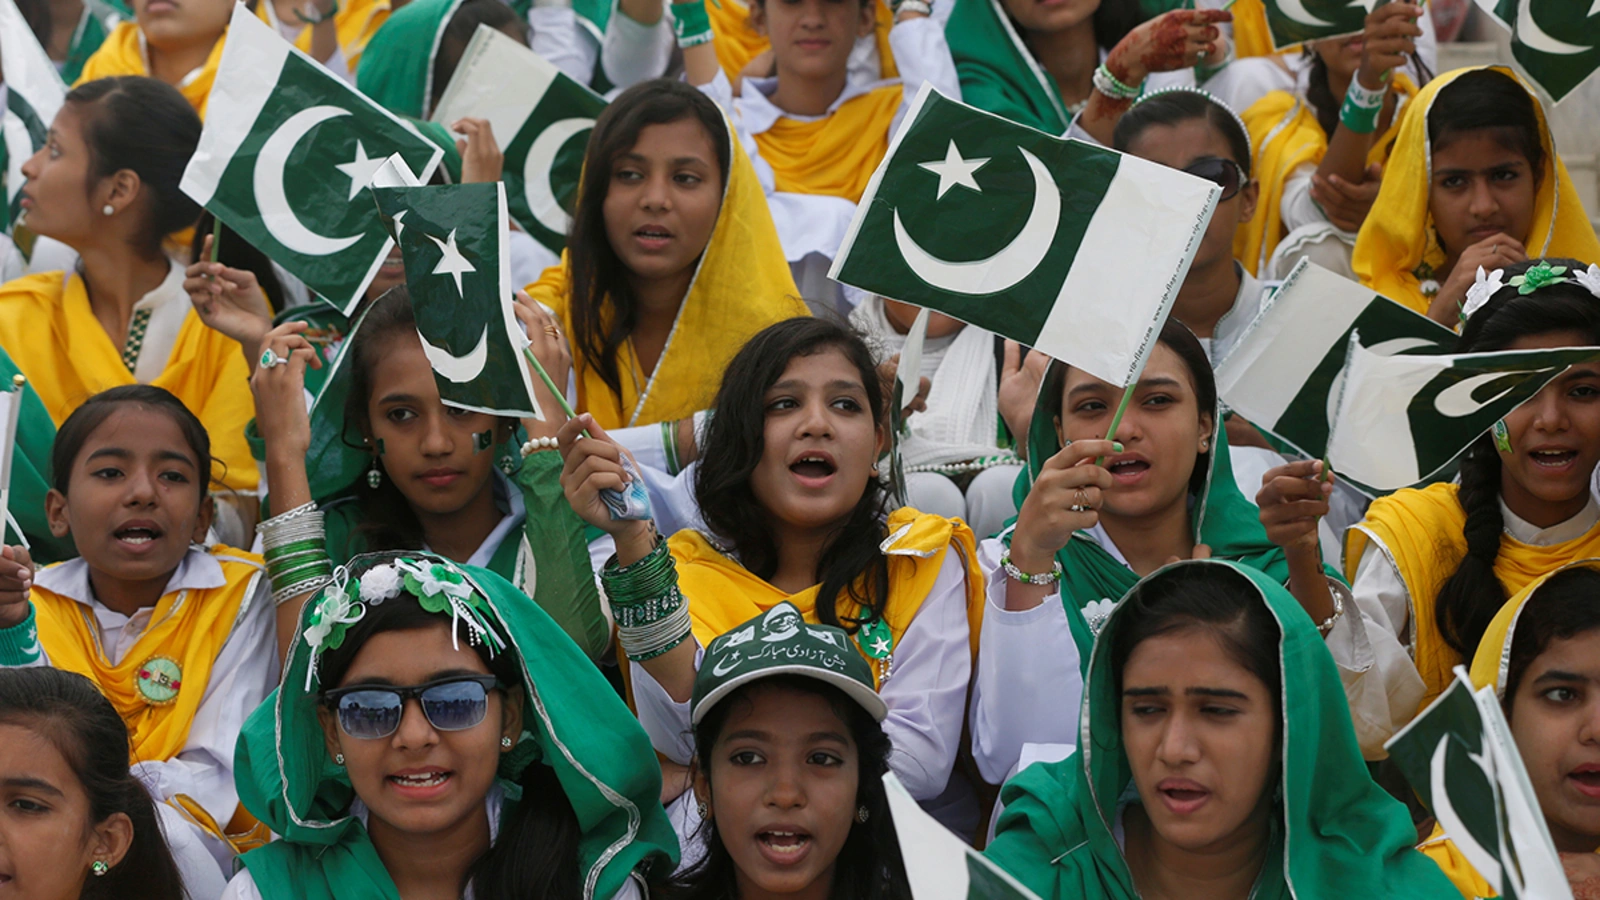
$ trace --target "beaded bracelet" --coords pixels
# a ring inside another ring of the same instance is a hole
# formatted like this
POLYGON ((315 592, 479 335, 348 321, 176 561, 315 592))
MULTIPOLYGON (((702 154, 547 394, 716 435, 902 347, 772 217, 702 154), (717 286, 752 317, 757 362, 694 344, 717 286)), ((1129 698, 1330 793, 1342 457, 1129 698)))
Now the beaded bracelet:
POLYGON ((1060 580, 1063 574, 1063 570, 1060 561, 1052 559, 1052 571, 1047 573, 1033 574, 1022 572, 1011 560, 1008 549, 1001 557, 1001 566, 1007 575, 1020 583, 1039 586, 1055 584, 1060 580))
POLYGON ((1138 98, 1142 92, 1142 85, 1134 86, 1127 85, 1118 79, 1105 65, 1101 64, 1094 71, 1092 78, 1094 88, 1103 94, 1114 99, 1130 100, 1138 98))

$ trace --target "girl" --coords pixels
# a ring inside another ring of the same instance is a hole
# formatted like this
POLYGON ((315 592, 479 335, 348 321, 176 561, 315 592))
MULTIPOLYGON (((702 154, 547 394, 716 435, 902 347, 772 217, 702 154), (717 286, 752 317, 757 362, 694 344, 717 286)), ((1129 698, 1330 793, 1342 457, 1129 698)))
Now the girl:
POLYGON ((639 898, 639 878, 664 873, 678 858, 674 836, 659 803, 660 775, 644 733, 598 672, 545 614, 529 606, 519 590, 489 571, 424 554, 386 553, 354 558, 304 612, 286 666, 284 686, 251 715, 240 738, 242 800, 283 838, 247 855, 224 896, 228 900, 331 900, 335 897, 571 898, 639 898))
POLYGON ((128 771, 128 731, 112 704, 83 676, 52 669, 0 670, 0 781, 5 810, 0 816, 0 881, 17 896, 40 900, 77 900, 136 896, 153 900, 184 900, 183 886, 148 792, 128 771))
MULTIPOLYGON (((289 364, 258 370, 253 380, 274 513, 260 528, 269 560, 292 559, 291 544, 317 540, 328 563, 339 564, 366 550, 426 550, 463 563, 488 568, 527 591, 591 657, 601 656, 610 642, 610 628, 596 597, 582 526, 558 493, 558 454, 534 450, 553 443, 555 422, 521 421, 531 441, 517 454, 516 420, 448 407, 442 401, 418 334, 407 290, 398 287, 371 303, 345 342, 332 379, 308 415, 304 398, 305 368, 319 365, 304 322, 290 321, 273 330, 265 343, 289 364)), ((287 653, 302 603, 317 584, 317 571, 287 561, 273 580, 279 596, 279 648, 287 653)), ((561 342, 536 326, 528 333, 547 370, 560 377, 568 365, 561 342)), ((520 299, 517 312, 525 323, 537 321, 528 301, 520 299)), ((540 383, 537 388, 542 409, 560 408, 540 383)))
POLYGON ((729 365, 701 450, 694 490, 707 532, 685 530, 661 540, 650 521, 612 519, 597 492, 626 485, 621 451, 587 415, 567 423, 558 436, 565 463, 562 486, 578 515, 615 538, 617 553, 601 574, 624 652, 633 660, 634 700, 658 750, 681 766, 689 762, 690 698, 701 648, 737 624, 788 600, 811 622, 843 627, 869 661, 889 712, 884 727, 898 750, 890 765, 916 799, 929 803, 946 791, 958 752, 975 635, 968 619, 978 600, 973 537, 964 524, 904 508, 884 518, 885 492, 875 472, 886 441, 884 392, 865 343, 844 327, 821 319, 799 318, 771 326, 750 340, 729 365))
POLYGON ((278 681, 273 619, 260 557, 221 545, 199 547, 213 516, 213 503, 207 492, 212 460, 204 427, 174 396, 157 387, 131 384, 98 394, 76 410, 58 432, 51 460, 55 483, 45 503, 53 533, 74 539, 80 558, 33 573, 26 550, 13 546, 0 566, 0 666, 48 665, 86 675, 112 702, 126 724, 135 775, 161 803, 164 825, 174 845, 201 843, 212 853, 209 872, 185 869, 186 886, 195 897, 217 897, 235 851, 265 838, 238 805, 233 772, 234 744, 245 717, 278 681))
POLYGON ((228 0, 186 0, 182 4, 149 0, 132 0, 133 20, 118 23, 99 48, 86 62, 76 85, 114 76, 149 76, 177 89, 203 119, 207 102, 219 66, 224 37, 234 4, 228 0))
POLYGON ((345 4, 318 2, 314 0, 255 0, 257 15, 281 35, 337 75, 353 83, 356 70, 367 44, 386 21, 391 11, 391 3, 386 0, 351 0, 345 4))
POLYGON ((533 299, 554 311, 562 334, 569 335, 578 408, 607 429, 683 420, 709 407, 733 351, 764 326, 806 312, 788 270, 749 158, 733 141, 725 117, 708 97, 678 82, 657 79, 624 91, 599 117, 588 141, 578 203, 563 261, 526 289, 533 299))
POLYGON ((1508 68, 1487 67, 1446 73, 1428 84, 1412 102, 1420 113, 1404 117, 1379 194, 1358 235, 1352 258, 1353 269, 1362 282, 1378 293, 1453 327, 1479 266, 1491 271, 1535 257, 1552 256, 1600 259, 1600 244, 1553 144, 1540 105, 1508 68))
MULTIPOLYGON (((1502 706, 1549 832, 1563 858, 1576 898, 1587 900, 1595 896, 1600 845, 1600 817, 1596 813, 1592 781, 1600 766, 1600 755, 1591 738, 1597 717, 1595 686, 1600 680, 1595 661, 1600 659, 1600 610, 1593 601, 1600 592, 1600 569, 1593 559, 1574 563, 1542 577, 1518 593, 1496 614, 1474 656, 1471 673, 1475 687, 1493 686, 1502 706)), ((1418 849, 1435 860, 1467 898, 1495 896, 1496 888, 1487 883, 1442 831, 1438 828, 1418 849)))
POLYGON ((1003 789, 998 833, 986 854, 1043 898, 1231 897, 1264 900, 1355 895, 1439 899, 1455 896, 1439 869, 1410 847, 1416 836, 1404 807, 1382 791, 1363 766, 1332 661, 1297 600, 1258 569, 1220 561, 1193 561, 1167 566, 1144 580, 1111 609, 1088 668, 1081 726, 1074 740, 1082 750, 1061 762, 1031 766, 1003 789))
POLYGON ((258 352, 208 327, 183 290, 184 268, 163 253, 163 240, 193 223, 200 209, 179 190, 179 180, 198 142, 201 122, 175 89, 149 78, 119 76, 75 87, 52 124, 47 144, 22 167, 28 178, 21 203, 29 229, 67 244, 81 257, 77 271, 35 274, 0 286, 0 343, 36 391, 58 426, 88 396, 118 385, 148 384, 167 389, 197 414, 212 438, 225 487, 254 492, 259 480, 242 433, 250 417, 249 362, 258 352))
POLYGON ((798 609, 785 601, 713 641, 694 684, 692 720, 695 732, 694 794, 702 825, 694 835, 684 835, 685 857, 695 859, 662 894, 672 900, 736 900, 781 894, 853 900, 871 898, 911 898, 882 779, 892 747, 880 724, 888 713, 866 662, 848 646, 850 636, 833 626, 792 627, 802 618, 798 609), (747 641, 760 634, 762 651, 752 652, 747 641))
MULTIPOLYGON (((1421 701, 1425 704, 1451 683, 1453 667, 1472 657, 1497 609, 1534 579, 1572 560, 1600 556, 1600 511, 1591 489, 1591 478, 1600 459, 1600 363, 1571 367, 1472 444, 1461 460, 1459 482, 1399 491, 1374 501, 1363 520, 1347 532, 1345 566, 1357 604, 1407 649, 1425 688, 1421 701)), ((1505 277, 1517 283, 1498 288, 1490 282, 1472 290, 1479 301, 1464 323, 1457 353, 1600 344, 1600 301, 1590 284, 1600 284, 1600 272, 1583 283, 1551 271, 1552 264, 1583 274, 1577 261, 1559 259, 1515 264, 1486 277, 1486 283, 1505 277)), ((1367 708, 1357 704, 1357 716, 1381 724, 1392 734, 1421 708, 1367 708)), ((1411 678, 1410 666, 1397 674, 1411 678)))

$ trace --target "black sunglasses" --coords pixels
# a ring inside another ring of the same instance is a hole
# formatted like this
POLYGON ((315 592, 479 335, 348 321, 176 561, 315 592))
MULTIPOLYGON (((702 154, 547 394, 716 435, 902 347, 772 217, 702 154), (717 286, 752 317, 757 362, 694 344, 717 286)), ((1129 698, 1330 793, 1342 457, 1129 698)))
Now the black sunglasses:
POLYGON ((407 700, 414 699, 418 701, 425 716, 434 728, 443 731, 461 731, 477 726, 486 717, 488 691, 500 688, 498 679, 492 675, 465 675, 448 677, 413 687, 395 687, 383 685, 355 685, 325 692, 321 704, 335 711, 341 730, 349 736, 360 739, 380 739, 389 737, 398 730, 407 700))
POLYGON ((1215 183, 1223 189, 1219 202, 1225 202, 1236 196, 1249 180, 1241 165, 1231 160, 1217 157, 1202 157, 1183 169, 1184 172, 1215 183))

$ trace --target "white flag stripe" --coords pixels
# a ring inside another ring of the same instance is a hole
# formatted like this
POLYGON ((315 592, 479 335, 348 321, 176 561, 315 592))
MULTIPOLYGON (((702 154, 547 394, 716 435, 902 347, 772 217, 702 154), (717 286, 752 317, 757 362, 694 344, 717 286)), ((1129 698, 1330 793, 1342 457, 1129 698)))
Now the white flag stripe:
POLYGON ((1034 348, 1120 387, 1137 380, 1194 258, 1220 196, 1220 189, 1210 182, 1146 160, 1124 155, 1077 249, 1072 266, 1038 338, 1034 348), (1184 256, 1175 272, 1166 265, 1152 265, 1137 255, 1140 248, 1165 248, 1185 245, 1184 256), (1186 216, 1182 212, 1199 209, 1198 215, 1186 216))
POLYGON ((537 103, 559 74, 558 68, 504 33, 480 24, 464 52, 457 69, 431 118, 435 122, 448 125, 464 117, 482 118, 488 121, 502 150, 514 138, 537 103))
POLYGON ((1449 367, 1451 356, 1424 357, 1382 356, 1359 346, 1352 336, 1341 387, 1336 394, 1337 413, 1333 419, 1327 453, 1335 473, 1381 490, 1393 490, 1412 485, 1431 473, 1418 473, 1415 445, 1407 412, 1411 401, 1441 370, 1449 367))
MULTIPOLYGON (((14 385, 8 390, 0 390, 0 537, 3 537, 4 524, 7 520, 13 457, 16 447, 16 436, 20 412, 23 386, 14 385)), ((19 527, 16 532, 20 537, 21 531, 19 527)))
POLYGON ((294 48, 241 3, 234 10, 213 86, 207 102, 207 119, 195 152, 180 182, 180 189, 202 206, 210 202, 229 163, 247 138, 276 87, 285 62, 294 48))
POLYGON ((970 886, 969 859, 993 873, 1010 887, 1021 900, 1038 900, 1037 896, 1001 868, 980 854, 924 811, 892 773, 885 773, 883 780, 901 852, 914 900, 967 900, 970 886))
MULTIPOLYGON (((502 322, 511 345, 519 351, 531 344, 525 329, 515 315, 515 292, 517 288, 511 280, 509 229, 510 220, 505 185, 497 182, 498 191, 499 249, 498 281, 500 288, 502 322)), ((535 420, 547 421, 547 413, 539 407, 533 383, 533 376, 528 366, 520 361, 516 368, 522 380, 525 395, 532 409, 525 410, 490 411, 501 415, 523 416, 530 412, 535 420)))

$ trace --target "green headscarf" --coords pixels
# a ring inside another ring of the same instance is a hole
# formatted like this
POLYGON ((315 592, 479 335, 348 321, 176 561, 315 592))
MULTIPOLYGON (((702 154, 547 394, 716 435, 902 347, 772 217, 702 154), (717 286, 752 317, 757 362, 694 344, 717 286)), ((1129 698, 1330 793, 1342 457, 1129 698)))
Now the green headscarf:
POLYGON ((1061 98, 1053 78, 1044 71, 1022 40, 1000 0, 956 0, 946 27, 946 37, 957 68, 963 100, 968 104, 1053 135, 1062 135, 1069 127, 1072 117, 1061 98))
MULTIPOLYGON (((1293 596, 1258 570, 1219 560, 1174 562, 1145 579, 1191 578, 1199 567, 1225 567, 1238 575, 1239 593, 1266 604, 1279 625, 1283 717, 1280 791, 1273 842, 1251 900, 1317 900, 1345 896, 1418 900, 1459 898, 1459 894, 1433 862, 1412 849, 1417 836, 1406 809, 1372 781, 1358 747, 1340 677, 1321 636, 1293 596)), ((1116 695, 1109 640, 1102 639, 1093 652, 1085 685, 1079 751, 1060 763, 1032 765, 1003 787, 1004 812, 986 854, 1044 899, 1131 900, 1138 897, 1126 860, 1113 834, 1118 802, 1133 779, 1119 730, 1121 699, 1116 695)), ((1127 603, 1119 603, 1109 616, 1102 637, 1128 625, 1127 603)))
POLYGON ((394 11, 369 41, 357 69, 355 86, 371 99, 392 112, 415 119, 427 119, 430 114, 434 63, 446 27, 464 0, 412 0, 394 11))
MULTIPOLYGON (((1196 543, 1209 546, 1212 558, 1237 562, 1262 572, 1280 586, 1290 579, 1286 553, 1269 539, 1259 517, 1259 508, 1241 493, 1234 477, 1221 408, 1214 410, 1205 481, 1197 495, 1191 494, 1191 523, 1196 543)), ((1088 661, 1095 636, 1082 612, 1089 603, 1125 596, 1139 578, 1084 531, 1075 533, 1056 556, 1064 571, 1059 586, 1070 627, 1084 661, 1088 661)), ((1045 462, 1062 449, 1055 425, 1067 365, 1053 361, 1042 381, 1028 433, 1028 465, 1014 485, 1014 500, 1019 510, 1045 462)), ((1000 536, 1009 547, 1012 534, 1010 525, 1000 536)), ((1337 572, 1325 566, 1325 572, 1338 578, 1337 572)))
MULTIPOLYGON (((515 749, 502 755, 498 776, 507 796, 501 818, 510 818, 520 798, 518 780, 527 766, 536 762, 553 768, 583 830, 577 856, 586 900, 610 900, 637 866, 673 866, 678 858, 678 841, 659 801, 660 768, 645 732, 600 673, 543 611, 494 573, 418 553, 361 556, 340 572, 354 581, 369 565, 402 557, 443 568, 445 579, 458 579, 474 591, 473 612, 518 655, 524 691, 523 734, 515 749)), ((333 617, 346 585, 340 580, 303 607, 299 635, 288 652, 282 686, 248 717, 237 743, 235 780, 243 806, 282 839, 240 857, 266 900, 398 900, 398 892, 360 820, 348 814, 355 795, 344 769, 329 759, 316 711, 322 686, 310 671, 312 653, 305 632, 333 617)), ((336 645, 343 631, 324 639, 336 645)), ((468 631, 464 615, 457 633, 468 631)), ((449 605, 440 617, 452 617, 449 605)))

